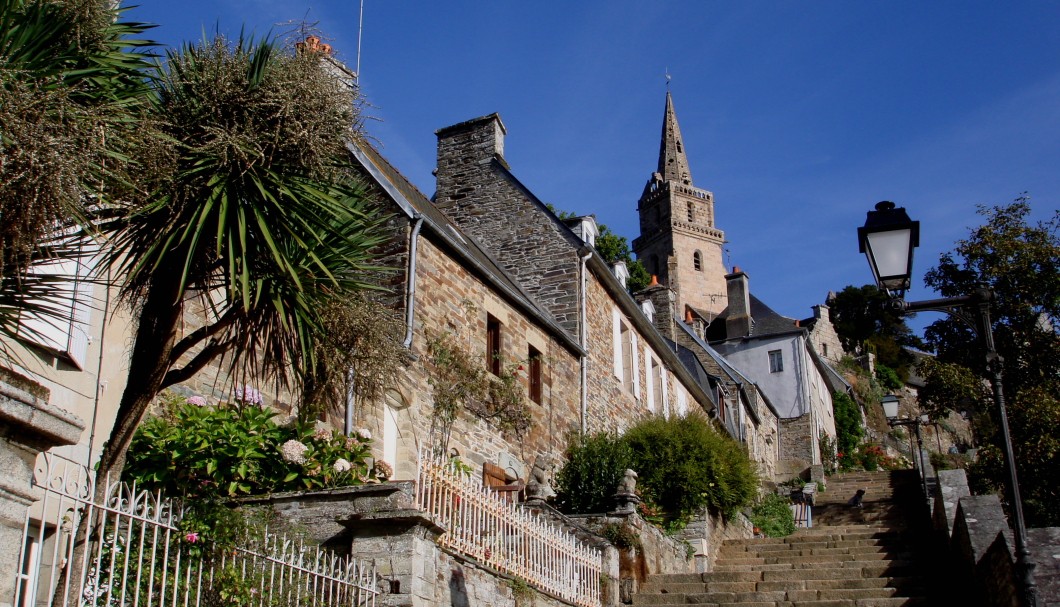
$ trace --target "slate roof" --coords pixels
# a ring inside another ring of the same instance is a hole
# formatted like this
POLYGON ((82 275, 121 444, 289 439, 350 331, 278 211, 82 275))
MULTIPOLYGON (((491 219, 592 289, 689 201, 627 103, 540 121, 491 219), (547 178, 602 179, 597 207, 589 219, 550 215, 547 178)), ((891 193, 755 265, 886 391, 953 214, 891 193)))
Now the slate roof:
MULTIPOLYGON (((704 341, 685 322, 677 322, 677 326, 687 334, 707 355, 711 361, 707 366, 712 374, 722 378, 726 378, 731 382, 740 386, 745 392, 745 397, 751 402, 752 394, 747 392, 747 386, 754 386, 754 393, 760 394, 765 406, 778 418, 779 414, 774 406, 765 393, 760 390, 755 382, 733 366, 718 352, 704 341)), ((751 414, 757 419, 757 414, 752 409, 751 414)))
POLYGON ((703 365, 694 352, 687 348, 675 343, 664 337, 664 340, 671 350, 675 352, 682 365, 686 368, 710 399, 713 404, 717 405, 715 394, 712 384, 717 383, 719 378, 710 373, 703 365))
MULTIPOLYGON (((751 293, 749 297, 752 327, 750 336, 761 336, 781 334, 799 330, 799 321, 779 314, 751 293)), ((707 340, 711 342, 745 336, 729 336, 726 331, 725 320, 729 313, 729 308, 727 307, 710 322, 706 332, 707 340)), ((708 313, 695 309, 696 314, 705 319, 710 319, 708 313)))

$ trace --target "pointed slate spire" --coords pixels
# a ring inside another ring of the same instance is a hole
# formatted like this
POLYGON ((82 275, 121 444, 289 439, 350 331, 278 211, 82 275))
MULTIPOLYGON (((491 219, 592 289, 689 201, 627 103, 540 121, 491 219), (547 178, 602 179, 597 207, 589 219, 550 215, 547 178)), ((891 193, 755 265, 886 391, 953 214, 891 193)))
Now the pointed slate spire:
POLYGON ((683 146, 683 141, 673 104, 672 97, 668 89, 666 96, 666 101, 658 168, 658 172, 664 181, 673 181, 687 185, 691 185, 692 181, 687 158, 683 146))

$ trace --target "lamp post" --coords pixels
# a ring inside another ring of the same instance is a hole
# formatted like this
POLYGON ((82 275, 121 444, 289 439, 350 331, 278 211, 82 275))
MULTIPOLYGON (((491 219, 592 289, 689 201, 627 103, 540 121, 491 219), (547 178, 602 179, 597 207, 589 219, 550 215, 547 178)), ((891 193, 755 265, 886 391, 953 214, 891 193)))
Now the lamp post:
POLYGON ((925 499, 929 498, 926 477, 926 470, 923 459, 923 447, 920 427, 922 423, 926 423, 927 416, 923 415, 918 418, 899 418, 898 412, 899 398, 892 394, 881 397, 881 404, 890 427, 907 426, 913 426, 915 432, 917 451, 915 458, 921 481, 923 495, 925 499))
POLYGON ((1014 531, 1017 566, 1021 579, 1025 607, 1037 607, 1036 587, 1033 575, 1035 565, 1029 553, 1014 455, 1002 387, 1002 361, 995 348, 990 316, 990 303, 995 295, 984 285, 968 295, 906 303, 904 294, 911 284, 913 249, 919 245, 919 222, 911 220, 903 208, 896 208, 893 202, 883 201, 877 204, 874 211, 869 211, 864 226, 858 229, 860 251, 866 255, 878 286, 892 298, 892 306, 900 313, 932 310, 946 313, 968 324, 979 336, 986 354, 986 360, 992 386, 992 393, 1001 429, 1009 488, 1014 531))

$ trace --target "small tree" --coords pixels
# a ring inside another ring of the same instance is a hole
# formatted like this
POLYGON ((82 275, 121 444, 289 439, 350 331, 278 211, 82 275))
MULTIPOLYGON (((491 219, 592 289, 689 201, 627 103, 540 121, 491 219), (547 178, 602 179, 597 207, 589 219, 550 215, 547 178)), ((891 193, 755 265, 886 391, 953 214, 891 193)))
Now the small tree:
POLYGON ((107 262, 121 280, 121 298, 138 319, 130 360, 129 379, 118 408, 114 428, 101 457, 99 475, 120 472, 128 446, 153 397, 163 388, 186 380, 209 363, 225 355, 232 371, 284 383, 296 381, 315 364, 313 351, 321 326, 321 302, 363 287, 372 249, 384 239, 377 229, 379 220, 351 175, 352 161, 345 147, 357 122, 354 91, 335 78, 315 52, 288 53, 271 43, 241 39, 233 44, 219 38, 171 52, 157 75, 144 128, 155 134, 140 151, 141 167, 133 194, 109 207, 100 228, 109 239, 107 262), (179 329, 187 305, 195 301, 206 311, 205 326, 181 336, 179 329))
POLYGON ((599 513, 611 511, 616 507, 615 496, 619 483, 632 462, 632 455, 629 445, 616 435, 609 433, 586 435, 572 433, 568 438, 568 445, 565 454, 566 461, 556 474, 556 505, 562 511, 568 513, 599 513))
POLYGON ((846 456, 852 456, 860 444, 865 432, 862 420, 860 409, 854 399, 844 392, 837 392, 833 393, 833 403, 835 416, 836 434, 836 450, 846 456))
POLYGON ((753 501, 757 494, 758 480, 754 465, 742 445, 716 429, 701 415, 689 414, 682 417, 651 417, 633 426, 623 437, 632 452, 633 469, 639 474, 638 485, 644 498, 659 506, 668 522, 687 520, 708 506, 730 515, 753 501))
MULTIPOLYGON (((1029 199, 1025 195, 1008 205, 978 208, 985 222, 956 243, 954 251, 941 255, 938 266, 926 272, 925 283, 947 297, 968 294, 981 284, 987 284, 996 296, 990 308, 996 347, 1003 361, 1004 390, 1010 413, 1010 432, 1029 524, 1045 526, 1059 524, 1060 470, 1055 464, 1059 448, 1055 439, 1060 433, 1060 383, 1056 371, 1060 366, 1060 212, 1054 211, 1047 220, 1031 223, 1029 199)), ((973 427, 981 446, 979 462, 970 469, 972 483, 982 489, 1004 487, 1005 472, 1000 455, 1002 442, 996 417, 997 409, 983 387, 988 365, 975 333, 952 317, 934 322, 926 331, 926 338, 936 349, 939 361, 925 364, 927 386, 920 393, 921 405, 937 416, 947 410, 973 410, 973 427)))
POLYGON ((28 310, 47 323, 69 323, 69 306, 58 303, 72 296, 73 276, 57 275, 55 271, 30 272, 31 265, 56 259, 77 259, 80 246, 58 247, 49 238, 57 231, 72 232, 86 223, 86 200, 98 204, 123 193, 130 163, 125 155, 132 141, 137 138, 136 119, 147 88, 143 72, 148 66, 148 57, 142 49, 150 43, 135 38, 150 26, 121 20, 114 3, 104 0, 0 0, 0 219, 0 333, 14 337, 27 335, 27 327, 20 322, 20 315, 28 310))

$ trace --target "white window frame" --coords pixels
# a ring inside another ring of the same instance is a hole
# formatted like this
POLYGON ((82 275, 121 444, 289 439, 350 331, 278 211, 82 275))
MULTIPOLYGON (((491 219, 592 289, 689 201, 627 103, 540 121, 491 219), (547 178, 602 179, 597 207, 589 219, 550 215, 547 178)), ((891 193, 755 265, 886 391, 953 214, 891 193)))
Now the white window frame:
POLYGON ((41 303, 52 309, 62 309, 65 318, 46 317, 23 310, 19 320, 20 328, 19 333, 24 339, 68 360, 81 370, 85 370, 89 345, 91 340, 89 333, 91 317, 92 284, 89 280, 96 261, 83 248, 78 258, 52 261, 34 265, 30 270, 31 274, 70 277, 71 285, 65 288, 62 296, 41 303))
POLYGON ((778 349, 779 350, 772 350, 767 352, 770 373, 782 373, 784 370, 783 351, 778 349))

